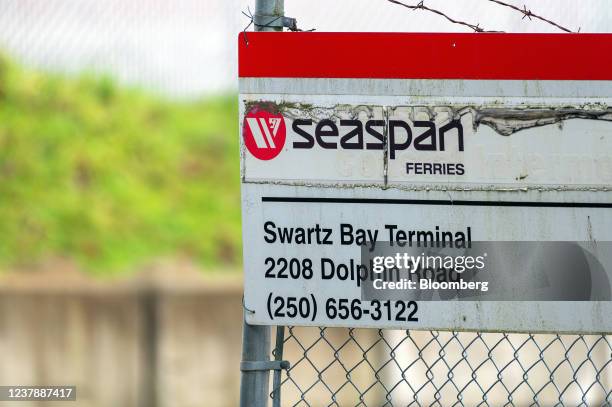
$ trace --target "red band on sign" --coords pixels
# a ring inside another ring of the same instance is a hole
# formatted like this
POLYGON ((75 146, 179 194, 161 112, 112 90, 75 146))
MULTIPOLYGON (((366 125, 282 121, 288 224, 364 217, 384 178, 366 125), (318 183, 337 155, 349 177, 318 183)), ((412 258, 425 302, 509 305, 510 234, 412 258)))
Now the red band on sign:
POLYGON ((326 78, 433 79, 560 80, 612 80, 612 34, 513 34, 491 33, 377 33, 247 32, 248 46, 243 33, 239 34, 239 77, 326 78))

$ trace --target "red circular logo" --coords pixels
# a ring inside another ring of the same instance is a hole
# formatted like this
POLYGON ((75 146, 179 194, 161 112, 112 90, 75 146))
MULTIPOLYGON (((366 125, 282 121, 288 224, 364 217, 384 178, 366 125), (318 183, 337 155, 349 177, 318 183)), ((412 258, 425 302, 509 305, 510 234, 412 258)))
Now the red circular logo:
POLYGON ((286 138, 286 129, 283 116, 279 113, 272 113, 260 107, 254 107, 245 116, 243 126, 243 137, 245 145, 251 154, 258 159, 263 160, 270 160, 279 155, 284 146, 286 138))

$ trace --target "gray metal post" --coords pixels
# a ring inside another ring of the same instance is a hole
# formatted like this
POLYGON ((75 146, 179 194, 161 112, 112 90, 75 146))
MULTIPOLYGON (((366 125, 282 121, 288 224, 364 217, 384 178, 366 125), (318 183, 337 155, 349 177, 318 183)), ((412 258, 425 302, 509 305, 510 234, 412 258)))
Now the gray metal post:
MULTIPOLYGON (((242 371, 241 376, 240 407, 268 407, 269 393, 269 379, 271 369, 267 368, 258 370, 241 367, 242 371)), ((270 361, 270 326, 262 326, 248 325, 243 315, 243 326, 242 365, 265 362, 270 361)), ((256 0, 254 20, 256 31, 283 31, 284 0, 256 0)))
POLYGON ((284 13, 284 0, 256 0, 254 19, 255 25, 255 31, 283 31, 284 13))
MULTIPOLYGON (((274 371, 273 376, 273 407, 281 407, 281 388, 282 370, 279 369, 274 371)), ((275 361, 283 361, 284 336, 285 330, 285 326, 277 326, 276 330, 275 357, 275 361)))
MULTIPOLYGON (((240 407, 264 407, 268 405, 269 380, 270 370, 242 370, 241 379, 240 402, 240 407)), ((243 320, 243 334, 242 357, 242 362, 255 362, 268 361, 270 357, 270 326, 249 325, 243 320)))

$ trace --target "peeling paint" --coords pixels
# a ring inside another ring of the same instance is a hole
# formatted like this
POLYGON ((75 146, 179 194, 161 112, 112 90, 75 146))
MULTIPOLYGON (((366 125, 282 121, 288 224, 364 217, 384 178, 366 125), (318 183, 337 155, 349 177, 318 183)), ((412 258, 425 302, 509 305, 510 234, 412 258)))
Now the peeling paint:
MULTIPOLYGON (((386 125, 383 129, 383 176, 384 188, 386 189, 388 186, 389 158, 388 155, 388 147, 389 149, 388 140, 388 126, 386 125)), ((389 119, 389 108, 384 105, 383 112, 385 123, 388 123, 389 119)))
POLYGON ((508 136, 525 129, 544 126, 554 124, 561 124, 565 121, 571 119, 578 119, 612 121, 612 109, 605 105, 593 104, 595 105, 585 105, 577 107, 533 107, 529 106, 510 108, 486 108, 464 107, 457 110, 458 116, 462 116, 468 113, 472 113, 474 129, 475 131, 480 124, 485 125, 491 128, 501 135, 508 136))
POLYGON ((596 245, 596 240, 593 235, 593 229, 591 221, 590 216, 587 216, 587 233, 589 241, 596 245))
POLYGON ((277 102, 244 100, 245 112, 250 112, 257 109, 264 109, 275 114, 282 114, 284 117, 292 120, 300 118, 308 118, 318 121, 324 119, 338 119, 342 118, 349 119, 358 119, 360 115, 364 113, 369 118, 375 117, 375 109, 381 109, 381 106, 371 105, 356 105, 340 104, 332 106, 316 106, 312 104, 289 102, 285 101, 277 102))
MULTIPOLYGON (((410 122, 426 120, 434 121, 438 125, 465 118, 464 128, 473 128, 475 133, 482 124, 504 137, 527 129, 553 125, 563 126, 566 121, 573 119, 612 122, 612 109, 607 103, 586 103, 573 105, 535 104, 507 105, 493 101, 480 104, 441 104, 393 105, 329 103, 325 100, 317 103, 306 103, 283 100, 269 101, 244 98, 242 107, 245 113, 263 109, 275 114, 282 114, 287 120, 310 119, 315 123, 325 119, 336 121, 349 119, 362 121, 376 118, 388 124, 382 127, 383 141, 382 155, 369 156, 366 161, 356 161, 350 166, 343 166, 348 162, 339 149, 336 157, 328 154, 325 163, 329 175, 322 174, 320 165, 314 167, 317 171, 306 173, 303 162, 294 175, 285 174, 286 180, 273 179, 279 169, 260 172, 247 171, 245 152, 241 151, 243 162, 241 175, 244 182, 277 184, 282 185, 349 188, 356 186, 362 187, 391 188, 408 191, 495 191, 499 192, 554 191, 612 191, 612 185, 606 171, 612 162, 608 156, 586 155, 585 159, 589 162, 583 178, 570 176, 564 177, 541 175, 544 170, 557 174, 552 168, 539 161, 541 150, 528 151, 524 156, 518 157, 506 154, 502 148, 478 155, 471 150, 470 162, 475 163, 487 159, 486 163, 481 165, 478 181, 460 180, 438 182, 428 179, 414 181, 400 177, 406 170, 389 156, 388 123, 397 118, 410 122), (514 161, 515 167, 508 166, 496 154, 514 161), (509 173, 497 176, 497 168, 506 168, 509 173), (368 173, 363 169, 366 164, 370 164, 368 173)), ((584 150, 566 150, 561 153, 551 150, 551 157, 558 157, 569 164, 577 160, 573 155, 584 154, 584 150)), ((591 149, 601 155, 606 149, 595 147, 591 149)), ((524 140, 514 144, 519 146, 524 140)), ((574 127, 575 123, 567 123, 574 127)), ((606 142, 597 144, 604 146, 606 142)))
MULTIPOLYGON (((449 117, 458 119, 468 114, 472 116, 474 131, 481 125, 485 125, 491 128, 501 135, 508 136, 525 129, 555 124, 562 124, 565 120, 576 119, 612 121, 612 108, 603 103, 591 103, 574 106, 560 106, 556 107, 524 105, 513 107, 491 107, 494 103, 485 106, 463 105, 453 106, 427 105, 384 107, 385 111, 393 111, 398 108, 411 108, 409 119, 414 122, 416 112, 427 114, 429 118, 435 118, 441 114, 447 113, 449 117)), ((356 119, 364 112, 368 118, 374 117, 375 110, 382 107, 375 105, 356 105, 340 104, 332 106, 316 106, 312 104, 282 101, 278 102, 244 100, 245 112, 249 112, 255 109, 265 109, 273 113, 279 113, 289 119, 304 118, 309 118, 313 120, 347 118, 356 119)))
POLYGON ((303 181, 263 179, 259 180, 249 179, 242 182, 249 184, 261 184, 321 188, 342 189, 365 188, 390 189, 405 191, 446 191, 467 192, 471 191, 478 192, 526 192, 530 191, 543 192, 608 192, 612 191, 612 186, 604 185, 590 185, 586 186, 574 185, 529 185, 517 187, 489 184, 479 184, 471 186, 464 185, 440 184, 399 184, 385 185, 382 181, 378 183, 359 183, 303 181))

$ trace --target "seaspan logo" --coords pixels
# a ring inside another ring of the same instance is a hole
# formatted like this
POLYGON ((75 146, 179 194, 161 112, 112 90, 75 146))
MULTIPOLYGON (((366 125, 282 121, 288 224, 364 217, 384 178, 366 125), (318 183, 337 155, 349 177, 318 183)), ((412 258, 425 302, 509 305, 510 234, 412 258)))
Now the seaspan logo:
POLYGON ((279 155, 285 145, 286 135, 286 129, 284 119, 282 115, 277 113, 273 113, 261 107, 257 107, 250 110, 245 116, 243 128, 243 137, 245 145, 251 154, 258 159, 263 160, 270 160, 279 155))
MULTIPOLYGON (((442 152, 448 149, 455 149, 460 152, 464 152, 464 136, 463 127, 460 120, 454 119, 446 123, 430 121, 390 120, 372 119, 364 121, 355 119, 347 120, 335 120, 327 117, 317 121, 307 118, 294 118, 291 123, 292 139, 291 148, 298 150, 322 149, 327 150, 384 150, 387 146, 389 159, 395 160, 400 152, 409 148, 419 151, 435 151, 442 152)), ((277 106, 271 103, 261 103, 250 108, 245 116, 243 126, 243 137, 245 145, 251 154, 259 160, 270 160, 278 156, 284 147, 286 139, 286 129, 285 120, 278 110, 277 106)))

